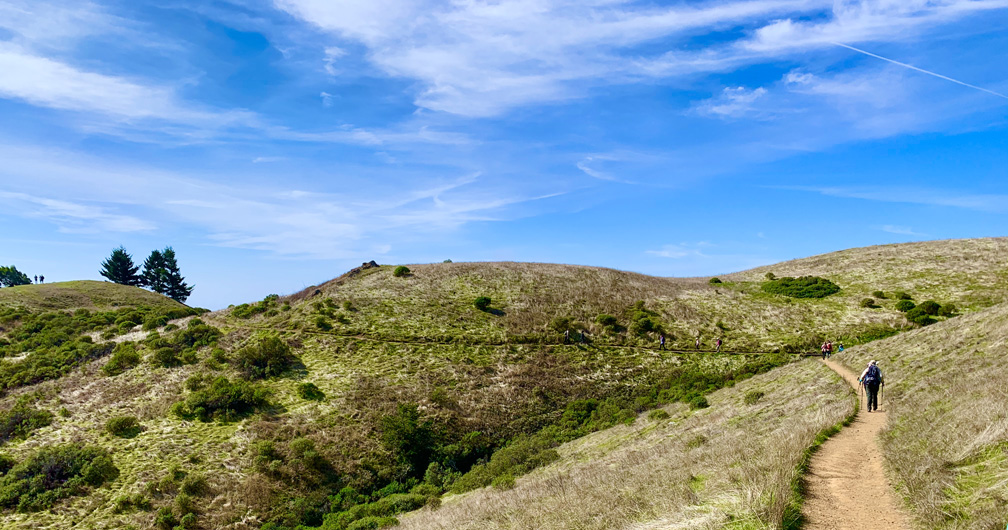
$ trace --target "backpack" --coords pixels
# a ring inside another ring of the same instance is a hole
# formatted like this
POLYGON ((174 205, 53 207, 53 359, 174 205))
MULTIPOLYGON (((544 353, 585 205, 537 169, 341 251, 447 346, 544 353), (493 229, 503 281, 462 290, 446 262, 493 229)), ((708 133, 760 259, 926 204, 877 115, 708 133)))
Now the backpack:
POLYGON ((881 375, 879 369, 876 365, 871 365, 868 369, 863 382, 867 385, 872 385, 880 383, 881 375))

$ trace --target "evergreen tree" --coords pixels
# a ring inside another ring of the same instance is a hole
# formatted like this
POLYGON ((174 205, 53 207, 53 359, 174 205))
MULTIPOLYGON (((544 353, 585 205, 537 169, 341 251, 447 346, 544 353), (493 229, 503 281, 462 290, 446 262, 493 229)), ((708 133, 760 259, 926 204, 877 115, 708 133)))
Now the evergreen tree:
POLYGON ((8 267, 4 266, 0 266, 0 285, 9 287, 19 285, 32 284, 31 278, 16 269, 13 265, 8 267))
POLYGON ((112 251, 111 257, 102 262, 102 269, 99 273, 112 282, 125 285, 137 286, 141 285, 141 280, 138 274, 139 267, 135 265, 131 257, 121 245, 112 251))
POLYGON ((184 303, 191 293, 194 287, 186 284, 177 264, 174 250, 169 246, 161 252, 164 264, 165 275, 163 277, 165 284, 165 290, 164 294, 181 303, 184 303))
POLYGON ((154 250, 146 260, 143 265, 142 280, 142 285, 150 289, 155 292, 162 294, 166 293, 165 280, 166 274, 163 255, 160 250, 154 250))

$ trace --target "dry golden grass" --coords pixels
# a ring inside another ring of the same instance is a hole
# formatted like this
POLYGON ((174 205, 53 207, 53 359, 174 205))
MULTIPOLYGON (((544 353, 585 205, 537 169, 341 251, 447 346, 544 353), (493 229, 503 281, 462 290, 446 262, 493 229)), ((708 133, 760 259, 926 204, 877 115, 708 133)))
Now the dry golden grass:
POLYGON ((882 406, 889 413, 889 424, 882 436, 887 467, 915 517, 917 526, 923 529, 1003 529, 1008 522, 1008 378, 1004 361, 1008 356, 1008 305, 1002 305, 850 350, 839 356, 840 360, 860 373, 869 359, 878 359, 887 381, 882 406))
POLYGON ((791 486, 797 464, 818 433, 840 422, 854 410, 850 389, 830 369, 813 361, 804 361, 772 371, 709 395, 710 408, 691 412, 681 403, 666 408, 669 419, 652 420, 643 415, 631 426, 618 426, 580 439, 560 447, 561 461, 518 479, 513 490, 487 488, 446 500, 438 510, 425 509, 402 518, 402 529, 636 529, 779 528, 786 504, 791 498, 791 486), (765 395, 754 404, 745 404, 744 397, 750 391, 764 391, 765 395))

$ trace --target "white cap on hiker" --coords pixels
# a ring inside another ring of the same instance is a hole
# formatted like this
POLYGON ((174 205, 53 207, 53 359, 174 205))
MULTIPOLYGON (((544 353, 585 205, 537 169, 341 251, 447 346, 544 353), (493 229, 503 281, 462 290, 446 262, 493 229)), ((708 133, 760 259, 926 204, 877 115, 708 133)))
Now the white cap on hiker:
POLYGON ((868 364, 872 365, 876 365, 877 363, 877 361, 875 360, 873 360, 868 364))

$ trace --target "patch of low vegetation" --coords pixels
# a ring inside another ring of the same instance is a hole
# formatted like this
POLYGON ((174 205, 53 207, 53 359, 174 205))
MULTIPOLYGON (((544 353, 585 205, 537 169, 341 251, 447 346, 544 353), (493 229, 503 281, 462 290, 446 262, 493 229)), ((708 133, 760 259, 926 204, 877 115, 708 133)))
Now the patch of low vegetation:
POLYGON ((0 507, 25 512, 33 512, 50 508, 60 499, 85 494, 91 488, 96 488, 118 477, 119 471, 106 450, 93 446, 61 445, 44 447, 12 467, 0 480, 0 507))
POLYGON ((140 364, 141 360, 140 354, 136 351, 136 347, 134 343, 130 341, 125 341, 116 345, 108 361, 102 367, 103 373, 108 376, 116 376, 140 364))
POLYGON ((901 312, 905 313, 915 308, 916 304, 910 300, 900 299, 895 305, 895 309, 901 312))
POLYGON ((313 383, 309 382, 298 384, 298 395, 303 399, 310 401, 321 401, 325 399, 325 395, 319 387, 313 383))
POLYGON ((492 302, 490 297, 484 296, 479 296, 474 301, 474 305, 478 310, 486 312, 489 308, 492 302))
POLYGON ((723 283, 723 282, 720 278, 716 277, 713 277, 709 279, 708 283, 712 285, 718 285, 723 283))
POLYGON ((242 380, 231 381, 226 376, 221 376, 214 379, 209 385, 187 395, 183 401, 178 402, 171 407, 171 412, 182 419, 197 419, 204 422, 216 421, 227 422, 237 420, 267 406, 269 393, 267 389, 259 385, 242 380))
POLYGON ((764 282, 761 287, 763 291, 772 294, 786 296, 793 298, 824 298, 840 291, 840 287, 828 279, 815 276, 803 276, 801 277, 783 277, 764 282))
POLYGON ((397 266, 393 272, 393 276, 398 278, 402 277, 406 277, 412 274, 409 268, 405 266, 397 266))
POLYGON ((249 319, 260 314, 266 314, 266 316, 273 316, 278 313, 279 300, 279 296, 275 294, 270 294, 261 301, 253 304, 241 304, 231 309, 231 316, 241 319, 249 319))
POLYGON ((122 438, 132 438, 143 432, 143 427, 135 416, 117 416, 109 419, 106 423, 106 430, 114 436, 122 438))
POLYGON ((279 376, 292 367, 297 359, 291 353, 289 345, 276 335, 268 335, 260 337, 237 351, 234 357, 234 366, 248 379, 264 379, 279 376))
POLYGON ((0 444, 15 439, 24 439, 33 431, 51 424, 54 417, 51 412, 39 409, 32 405, 31 395, 18 400, 12 408, 0 412, 0 444))
POLYGON ((880 307, 873 298, 863 298, 859 304, 861 308, 875 309, 880 307))

